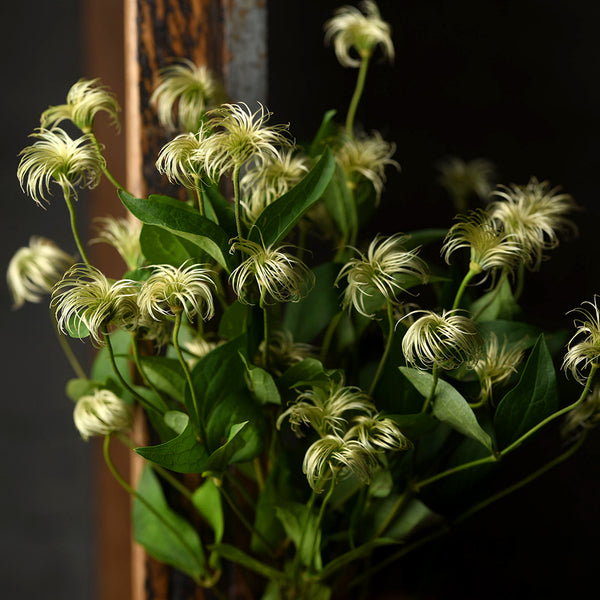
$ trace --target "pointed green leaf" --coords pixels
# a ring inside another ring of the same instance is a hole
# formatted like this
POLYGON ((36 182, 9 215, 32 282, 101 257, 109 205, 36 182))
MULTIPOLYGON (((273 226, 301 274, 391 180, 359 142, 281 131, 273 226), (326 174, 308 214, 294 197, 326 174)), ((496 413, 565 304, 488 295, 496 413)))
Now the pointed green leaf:
POLYGON ((205 559, 199 536, 190 523, 170 508, 167 503, 159 483, 151 468, 146 467, 143 472, 137 488, 137 492, 145 502, 136 497, 133 504, 132 517, 134 536, 135 540, 143 546, 151 556, 186 573, 197 581, 206 571, 205 559))
POLYGON ((328 148, 316 165, 297 185, 284 195, 267 206, 259 215, 249 233, 248 237, 252 242, 261 243, 267 246, 281 242, 310 207, 320 198, 327 186, 333 174, 335 167, 335 161, 328 148))
POLYGON ((140 236, 140 243, 143 254, 148 264, 169 264, 173 266, 178 267, 191 259, 195 259, 195 262, 208 262, 209 256, 198 245, 179 236, 163 228, 153 225, 143 224, 140 236))
POLYGON ((290 502, 282 506, 276 506, 276 514, 283 526, 288 537, 293 541, 300 556, 300 559, 305 566, 310 567, 314 567, 319 572, 322 568, 320 549, 321 541, 321 531, 318 527, 318 520, 317 513, 306 505, 294 502, 290 502))
POLYGON ((218 225, 184 204, 174 199, 162 196, 154 196, 149 200, 136 198, 124 191, 120 191, 119 195, 123 203, 130 212, 144 223, 161 227, 169 232, 193 243, 208 254, 229 273, 234 269, 237 263, 234 256, 229 253, 229 242, 230 236, 218 225))
POLYGON ((139 358, 144 373, 152 385, 162 392, 181 402, 185 401, 185 391, 187 387, 187 381, 183 369, 179 360, 170 358, 153 356, 144 356, 139 358))
POLYGON ((530 354, 520 379, 516 386, 506 394, 497 407, 494 419, 494 424, 499 444, 502 449, 519 438, 533 427, 558 409, 558 393, 554 366, 543 335, 541 335, 530 354))
POLYGON ((257 402, 261 405, 268 404, 281 404, 281 398, 278 389, 272 376, 269 372, 248 362, 243 355, 239 355, 246 366, 249 388, 257 402))
POLYGON ((209 524, 213 530, 215 535, 215 543, 220 543, 223 537, 224 531, 224 515, 222 506, 221 495, 217 487, 213 481, 208 479, 198 488, 194 492, 192 496, 192 502, 197 509, 209 524))
MULTIPOLYGON (((441 421, 446 423, 461 433, 479 442, 491 451, 493 447, 492 441, 488 433, 480 426, 472 409, 464 397, 450 384, 438 378, 433 401, 433 415, 441 421)), ((429 397, 435 379, 430 373, 407 367, 400 367, 400 370, 424 398, 429 397)))
POLYGON ((333 121, 333 119, 337 112, 334 108, 325 113, 320 126, 310 146, 309 152, 309 156, 314 157, 318 156, 326 146, 330 146, 335 139, 335 138, 339 136, 340 130, 339 126, 333 121))
POLYGON ((240 565, 263 576, 269 580, 275 580, 284 579, 286 575, 274 568, 261 562, 245 553, 237 547, 227 544, 215 544, 208 547, 208 549, 215 552, 225 559, 240 565))
POLYGON ((241 434, 244 428, 248 425, 248 421, 235 424, 230 427, 229 433, 226 442, 221 446, 211 453, 204 468, 205 472, 212 472, 220 474, 226 469, 233 460, 234 456, 247 444, 241 434))

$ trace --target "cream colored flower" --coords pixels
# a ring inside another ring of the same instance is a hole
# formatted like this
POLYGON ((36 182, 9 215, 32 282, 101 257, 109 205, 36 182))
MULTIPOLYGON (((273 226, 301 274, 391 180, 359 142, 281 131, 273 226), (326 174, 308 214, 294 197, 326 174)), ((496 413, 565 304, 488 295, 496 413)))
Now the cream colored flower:
POLYGON ((423 315, 414 322, 405 333, 402 343, 402 348, 407 364, 420 369, 429 369, 435 366, 449 371, 464 365, 474 365, 479 360, 482 350, 482 339, 473 320, 459 314, 457 310, 449 311, 444 310, 441 315, 435 313, 431 311, 422 311, 423 315))
POLYGON ((401 451, 409 449, 411 445, 409 441, 404 435, 396 423, 390 419, 378 415, 359 415, 354 418, 351 426, 344 437, 345 440, 356 439, 366 449, 372 452, 401 451))
POLYGON ((115 248, 126 264, 129 269, 135 269, 143 264, 144 258, 141 249, 139 236, 141 232, 142 224, 139 220, 135 219, 108 217, 100 217, 94 220, 99 224, 99 236, 89 241, 92 243, 106 243, 115 248))
POLYGON ((205 123, 201 123, 196 133, 181 134, 163 146, 156 162, 156 168, 162 174, 166 175, 170 182, 188 189, 195 189, 205 173, 204 152, 208 138, 211 134, 208 127, 205 123))
POLYGON ((71 87, 67 95, 67 104, 52 106, 41 114, 41 128, 46 129, 54 127, 64 120, 69 120, 86 133, 92 131, 95 118, 98 112, 106 112, 114 126, 118 129, 119 125, 118 113, 121 109, 113 93, 107 88, 99 84, 99 79, 81 79, 71 87))
POLYGON ((191 321, 196 314, 204 320, 209 320, 214 314, 214 302, 212 294, 216 287, 210 270, 202 265, 191 264, 187 266, 177 267, 169 265, 156 265, 152 267, 153 273, 142 285, 139 295, 139 305, 142 313, 149 315, 153 319, 159 321, 165 317, 183 311, 191 321))
POLYGON ((63 279, 56 284, 52 293, 52 305, 56 311, 58 319, 58 328, 67 335, 74 327, 81 336, 87 328, 94 343, 99 346, 104 343, 104 335, 111 323, 128 330, 137 328, 139 316, 137 304, 138 283, 127 279, 111 281, 98 269, 84 265, 75 265, 65 273, 63 279))
POLYGON ((95 390, 94 395, 82 396, 77 402, 74 409, 73 416, 75 425, 84 440, 94 436, 103 436, 113 433, 130 431, 132 424, 131 414, 125 402, 109 390, 95 390))
MULTIPOLYGON (((294 342, 291 333, 286 330, 276 330, 270 333, 269 338, 268 354, 269 360, 269 369, 278 376, 293 365, 313 355, 315 348, 308 344, 294 342)), ((264 351, 264 339, 260 344, 259 349, 254 362, 259 366, 266 368, 263 363, 264 351)))
POLYGON ((336 382, 330 381, 326 386, 315 385, 310 389, 299 394, 295 402, 279 416, 276 424, 279 429, 284 419, 288 418, 291 428, 297 435, 301 435, 301 425, 308 425, 322 436, 330 434, 341 435, 347 423, 347 418, 354 413, 370 415, 376 410, 368 395, 359 388, 351 386, 345 386, 342 381, 336 382))
POLYGON ((479 272, 488 272, 501 269, 511 272, 526 260, 527 256, 521 244, 518 243, 514 234, 509 234, 499 229, 497 224, 486 212, 479 210, 457 217, 458 222, 451 227, 445 239, 441 252, 446 262, 450 264, 450 256, 459 249, 466 248, 470 250, 470 269, 479 272))
POLYGON ((293 154, 293 150, 279 152, 263 161, 257 161, 255 165, 245 173, 240 182, 242 194, 242 205, 246 222, 251 225, 264 209, 268 205, 282 196, 299 182, 309 170, 307 157, 293 154))
POLYGON ((291 254, 284 252, 285 247, 275 248, 271 246, 265 247, 249 240, 242 240, 236 239, 231 246, 231 252, 238 251, 249 256, 230 274, 230 281, 233 289, 241 301, 250 304, 254 302, 248 295, 249 288, 256 286, 259 296, 266 304, 270 299, 279 302, 297 302, 309 291, 314 282, 314 275, 303 262, 291 254))
POLYGON ((75 262, 75 258, 62 250, 50 240, 42 237, 31 236, 29 246, 20 248, 11 259, 7 271, 7 283, 13 299, 13 308, 20 308, 26 301, 35 303, 39 303, 45 295, 50 293, 55 283, 60 280, 65 272, 75 262))
POLYGON ((523 346, 519 344, 509 346, 506 339, 500 347, 496 334, 492 332, 490 336, 485 342, 483 352, 478 361, 474 364, 473 368, 476 372, 481 385, 481 391, 480 398, 485 402, 491 401, 492 393, 493 386, 507 381, 511 374, 516 372, 517 368, 523 357, 523 346))
POLYGON ((281 147, 290 146, 292 140, 286 135, 289 125, 267 125, 271 114, 260 103, 258 109, 253 113, 246 103, 239 103, 235 104, 224 104, 209 113, 211 126, 218 132, 207 139, 199 155, 204 161, 204 169, 214 180, 237 168, 242 167, 245 163, 254 158, 260 161, 265 161, 278 155, 281 147))
POLYGON ((476 159, 466 162, 456 157, 449 157, 439 163, 438 168, 440 172, 440 183, 455 201, 457 206, 461 208, 465 207, 470 196, 474 195, 483 200, 487 200, 492 190, 491 181, 495 173, 494 165, 486 159, 476 159))
POLYGON ((376 47, 380 46, 385 57, 392 61, 394 57, 394 48, 391 37, 391 29, 389 24, 382 20, 377 5, 372 0, 366 0, 360 3, 360 10, 352 6, 345 6, 338 8, 335 12, 335 16, 325 23, 325 39, 327 43, 333 41, 335 53, 341 65, 347 67, 359 67, 361 61, 351 56, 350 51, 353 50, 357 52, 360 58, 370 58, 376 47))
POLYGON ((349 178, 355 173, 369 180, 376 191, 377 201, 380 199, 386 179, 385 174, 385 167, 390 165, 400 169, 399 163, 392 159, 396 148, 395 144, 385 141, 379 132, 373 132, 371 136, 361 135, 354 138, 347 138, 340 147, 335 149, 335 156, 338 163, 349 178))
POLYGON ((72 192, 76 195, 75 187, 83 187, 94 188, 99 182, 106 163, 94 144, 90 135, 86 134, 75 140, 71 139, 65 131, 59 128, 50 130, 41 129, 29 136, 37 139, 35 143, 21 151, 21 159, 17 170, 17 174, 21 187, 38 205, 42 206, 42 201, 48 202, 46 197, 50 192, 50 184, 53 180, 60 186, 65 194, 72 192))
POLYGON ((538 182, 537 178, 531 178, 526 186, 511 185, 510 187, 501 186, 491 194, 501 199, 493 202, 488 208, 491 218, 501 223, 507 233, 514 235, 514 239, 523 247, 527 255, 527 265, 534 270, 539 269, 546 250, 556 247, 559 242, 558 233, 568 231, 575 232, 577 227, 565 216, 576 207, 571 195, 559 193, 559 188, 551 188, 549 181, 538 182))
POLYGON ((323 491, 324 484, 331 479, 334 473, 339 473, 341 477, 352 474, 365 483, 369 484, 377 464, 377 454, 367 449, 358 440, 346 440, 336 435, 326 435, 312 444, 308 449, 303 460, 303 470, 311 487, 317 492, 323 491))
POLYGON ((367 317, 373 317, 374 313, 368 309, 367 304, 376 294, 380 294, 385 302, 397 303, 398 294, 405 292, 407 288, 419 283, 425 283, 428 278, 428 269, 426 264, 417 254, 418 250, 407 251, 404 247, 405 236, 398 234, 386 238, 378 236, 370 243, 366 255, 356 251, 360 257, 352 259, 341 268, 336 280, 336 286, 343 278, 347 278, 347 286, 344 293, 342 304, 345 309, 352 305, 359 313, 367 317))
POLYGON ((221 84, 208 68, 196 65, 188 59, 180 59, 177 63, 166 67, 160 70, 158 84, 151 97, 150 102, 156 107, 158 119, 162 126, 170 130, 178 129, 185 132, 196 132, 206 111, 222 102, 226 98, 221 84))
POLYGON ((600 366, 600 311, 598 305, 599 296, 595 295, 593 301, 585 301, 582 306, 572 311, 579 314, 582 318, 573 320, 577 330, 569 342, 567 352, 564 358, 562 368, 571 372, 575 380, 582 384, 587 382, 588 373, 590 368, 600 366), (591 309, 583 307, 587 304, 591 309))

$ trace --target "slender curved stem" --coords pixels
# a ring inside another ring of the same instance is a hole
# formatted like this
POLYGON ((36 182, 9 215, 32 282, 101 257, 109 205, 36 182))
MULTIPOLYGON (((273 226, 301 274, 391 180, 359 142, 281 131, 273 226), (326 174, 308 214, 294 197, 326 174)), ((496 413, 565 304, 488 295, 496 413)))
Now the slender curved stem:
POLYGON ((320 360, 324 363, 327 357, 330 348, 334 333, 345 311, 339 311, 331 320, 327 328, 323 338, 320 355, 320 360))
MULTIPOLYGON (((127 191, 117 180, 112 174, 105 163, 102 169, 103 173, 115 188, 120 191, 127 191)), ((92 141, 98 152, 103 157, 102 148, 96 137, 94 133, 91 128, 86 130, 84 129, 84 133, 89 133, 91 137, 92 141)))
POLYGON ((269 370, 270 363, 269 348, 270 331, 269 316, 268 308, 264 301, 264 292, 261 292, 261 296, 259 302, 260 307, 263 312, 263 340, 264 338, 263 346, 262 355, 265 370, 269 370))
POLYGON ((432 386, 430 392, 423 405, 421 412, 424 413, 427 411, 435 396, 435 392, 436 390, 439 377, 439 372, 438 367, 435 363, 432 369, 432 373, 433 379, 432 386))
POLYGON ((132 333, 132 351, 134 362, 139 373, 143 381, 147 387, 151 389, 155 393, 161 404, 161 407, 165 413, 169 408, 163 399, 160 391, 154 385, 147 376, 143 367, 140 360, 138 345, 138 341, 135 333, 132 333))
POLYGON ((234 209, 237 233, 239 240, 243 240, 242 230, 241 213, 240 183, 240 166, 236 165, 233 171, 232 177, 234 192, 234 209))
POLYGON ((201 560, 196 556, 196 552, 191 548, 185 539, 181 536, 179 531, 170 523, 140 494, 134 489, 128 483, 119 472, 114 464, 110 455, 110 446, 111 434, 105 436, 103 446, 103 453, 106 464, 114 477, 121 487, 140 502, 173 534, 193 557, 195 557, 201 571, 204 571, 204 563, 205 561, 202 543, 199 539, 199 546, 201 550, 201 560))
POLYGON ((387 304, 388 330, 388 334, 385 348, 369 390, 369 395, 372 395, 378 381, 382 373, 392 346, 394 333, 395 329, 394 325, 393 308, 392 303, 388 301, 387 304))
POLYGON ((470 282, 472 278, 481 272, 481 270, 479 267, 475 268, 476 267, 471 266, 469 270, 463 279, 456 294, 452 309, 453 310, 457 309, 459 306, 463 295, 469 282, 470 282))
POLYGON ((346 119, 345 127, 347 135, 351 138, 353 138, 354 121, 358 105, 364 89, 371 53, 367 52, 362 55, 355 88, 349 107, 346 119))
POLYGON ((79 233, 75 208, 68 187, 63 186, 63 195, 69 211, 71 228, 73 236, 82 259, 87 266, 91 268, 91 264, 86 252, 79 233))
POLYGON ((194 189, 197 207, 200 215, 204 217, 205 215, 203 195, 203 188, 202 183, 200 177, 195 177, 194 182, 195 180, 195 187, 194 189))
POLYGON ((70 345, 66 336, 59 330, 56 318, 56 313, 51 307, 50 312, 54 331, 61 347, 69 363, 77 376, 81 379, 88 379, 87 375, 74 353, 70 345))

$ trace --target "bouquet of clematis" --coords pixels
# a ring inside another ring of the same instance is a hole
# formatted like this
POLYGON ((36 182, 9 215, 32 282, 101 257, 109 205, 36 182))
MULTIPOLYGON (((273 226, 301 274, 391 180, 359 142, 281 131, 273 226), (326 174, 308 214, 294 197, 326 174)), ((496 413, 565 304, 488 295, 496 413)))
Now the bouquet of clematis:
POLYGON ((372 56, 394 58, 390 29, 371 0, 340 8, 324 27, 341 65, 359 70, 343 126, 328 111, 311 141, 299 149, 285 125, 272 125, 267 108, 228 101, 221 86, 206 68, 182 59, 163 70, 151 100, 161 125, 173 135, 157 156, 156 169, 180 190, 179 197, 131 195, 110 173, 94 129, 95 116, 102 111, 118 126, 118 100, 96 80, 79 80, 68 92, 66 104, 46 109, 30 146, 23 149, 17 175, 25 192, 41 206, 57 185, 68 207, 78 258, 38 236, 14 255, 7 276, 16 306, 51 295, 51 315, 76 376, 67 383, 66 393, 74 402, 74 423, 84 439, 102 435, 107 466, 133 498, 133 536, 149 553, 224 598, 230 564, 249 574, 255 597, 269 599, 347 598, 379 570, 573 454, 600 416, 600 392, 592 386, 600 357, 600 313, 597 297, 575 309, 574 337, 544 330, 518 305, 528 271, 537 271, 562 236, 572 230, 573 198, 543 180, 492 187, 490 162, 452 159, 440 165, 440 179, 460 214, 445 230, 429 229, 365 239, 363 232, 382 200, 387 168, 397 166, 394 144, 357 128, 355 118, 372 56), (122 279, 110 279, 90 261, 73 212, 79 188, 94 187, 103 176, 111 180, 129 216, 101 219, 97 241, 113 245, 125 262, 122 279), (502 458, 527 451, 524 443, 561 418, 564 443, 546 462, 512 480, 502 458), (115 468, 110 451, 112 442, 127 444, 147 464, 139 481, 129 483, 115 468), (86 373, 70 352, 69 337, 87 340, 98 349, 90 374, 86 373), (143 446, 130 436, 134 418, 145 422, 150 434, 143 446), (68 121, 81 133, 73 139, 60 125, 68 121), (573 380, 559 383, 557 365, 573 380))

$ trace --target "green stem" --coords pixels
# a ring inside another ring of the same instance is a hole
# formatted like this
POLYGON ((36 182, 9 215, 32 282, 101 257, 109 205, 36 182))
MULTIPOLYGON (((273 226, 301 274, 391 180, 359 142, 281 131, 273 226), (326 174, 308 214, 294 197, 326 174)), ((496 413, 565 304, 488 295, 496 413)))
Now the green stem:
POLYGON ((103 333, 110 361, 113 371, 122 387, 130 393, 144 408, 155 411, 161 418, 165 412, 148 401, 131 387, 131 385, 124 379, 117 366, 110 336, 105 326, 103 329, 103 333))
POLYGON ((304 541, 306 537, 311 512, 317 495, 316 491, 312 488, 311 495, 306 505, 307 509, 306 513, 306 517, 296 552, 294 556, 292 569, 292 573, 294 573, 297 578, 299 577, 301 554, 301 549, 304 545, 304 541))
POLYGON ((184 372, 189 389, 195 414, 195 419, 198 423, 200 428, 200 433, 203 443, 206 443, 207 437, 203 425, 199 407, 189 367, 184 357, 178 340, 182 319, 182 311, 180 310, 175 311, 175 321, 172 338, 174 348, 178 357, 180 363, 184 372))
POLYGON ((68 187, 63 186, 63 195, 69 211, 70 217, 70 223, 73 236, 82 259, 87 266, 91 268, 91 264, 86 252, 80 236, 75 209, 68 187))
POLYGON ((242 233, 241 210, 240 185, 240 165, 235 165, 232 176, 234 192, 234 207, 237 235, 240 241, 244 239, 242 233))
POLYGON ((194 190, 196 199, 197 207, 200 215, 204 217, 205 215, 203 196, 203 188, 200 177, 195 177, 194 182, 195 180, 195 186, 194 190))
POLYGON ((490 306, 497 296, 501 289, 504 281, 507 276, 507 272, 503 271, 490 297, 486 303, 482 306, 480 308, 477 312, 472 315, 472 320, 476 321, 483 312, 485 310, 490 306))
POLYGON ((269 369, 270 358, 269 353, 269 341, 270 337, 269 322, 269 317, 268 308, 264 301, 264 297, 265 293, 261 291, 261 296, 259 301, 259 305, 263 312, 263 340, 264 338, 262 356, 264 365, 264 369, 268 371, 269 369))
POLYGON ((335 331, 344 313, 343 311, 340 311, 331 319, 324 335, 320 355, 320 360, 324 363, 327 357, 335 331))
POLYGON ((471 264, 469 270, 463 279, 457 292, 452 308, 452 310, 458 309, 460 302, 468 284, 472 278, 481 272, 481 268, 477 265, 471 264))
POLYGON ((375 389, 377 383, 383 371, 392 345, 395 328, 394 325, 393 308, 392 303, 388 301, 387 304, 387 308, 388 326, 389 326, 387 339, 384 351, 369 390, 369 395, 372 395, 375 389))
POLYGON ((51 309, 50 311, 53 328, 62 349, 69 363, 77 376, 81 379, 87 379, 87 375, 74 353, 70 345, 66 336, 59 330, 56 318, 56 313, 51 309))
POLYGON ((162 411, 165 412, 169 410, 169 408, 162 398, 162 394, 150 380, 147 376, 142 366, 140 359, 138 345, 138 341, 135 332, 132 335, 132 344, 131 344, 134 363, 145 385, 155 393, 160 402, 162 411))
POLYGON ((347 135, 351 138, 353 138, 354 121, 358 105, 364 89, 371 53, 366 51, 361 57, 361 61, 357 78, 355 89, 348 110, 345 127, 347 135))
POLYGON ((171 532, 197 561, 201 571, 203 571, 205 560, 203 547, 201 541, 199 541, 201 552, 201 560, 198 559, 195 552, 181 535, 177 528, 173 527, 147 500, 134 489, 129 484, 119 473, 112 460, 109 449, 110 446, 111 434, 105 436, 103 446, 103 453, 105 461, 110 471, 122 488, 144 505, 162 524, 165 527, 171 531, 171 532))
POLYGON ((435 396, 435 392, 436 390, 439 377, 438 367, 435 363, 432 369, 432 373, 433 379, 432 386, 430 392, 423 405, 421 412, 424 413, 427 411, 435 396))
MULTIPOLYGON (((103 173, 115 188, 120 191, 127 191, 116 179, 112 174, 108 168, 105 162, 102 168, 103 173)), ((103 156, 102 149, 94 133, 91 129, 83 129, 84 133, 89 133, 91 137, 93 143, 96 149, 101 156, 103 156)))
POLYGON ((520 263, 517 278, 517 287, 514 293, 514 298, 517 302, 522 294, 524 288, 525 272, 525 267, 524 263, 520 263))
POLYGON ((397 500, 392 508, 389 512, 386 517, 377 530, 375 534, 372 538, 374 540, 379 538, 383 535, 394 519, 406 504, 410 496, 410 492, 403 492, 397 500))

